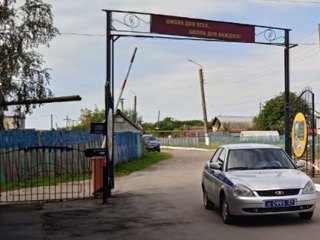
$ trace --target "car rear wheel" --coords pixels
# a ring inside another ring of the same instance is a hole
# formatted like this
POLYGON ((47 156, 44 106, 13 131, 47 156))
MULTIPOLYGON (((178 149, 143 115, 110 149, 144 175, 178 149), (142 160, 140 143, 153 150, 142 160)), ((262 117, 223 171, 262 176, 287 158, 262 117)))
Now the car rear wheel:
POLYGON ((207 191, 206 193, 205 189, 203 189, 203 202, 205 209, 210 210, 214 208, 214 203, 210 200, 208 198, 207 191))
POLYGON ((302 213, 299 213, 299 217, 304 220, 310 220, 312 218, 313 214, 313 212, 306 212, 302 213))
POLYGON ((231 224, 233 222, 233 218, 234 218, 230 213, 229 208, 226 197, 224 196, 223 195, 221 202, 221 211, 222 219, 225 224, 231 224))

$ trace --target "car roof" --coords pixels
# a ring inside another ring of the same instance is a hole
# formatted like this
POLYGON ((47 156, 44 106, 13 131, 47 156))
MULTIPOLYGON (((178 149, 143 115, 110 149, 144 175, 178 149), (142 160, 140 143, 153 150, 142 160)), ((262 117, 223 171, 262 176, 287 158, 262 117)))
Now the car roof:
POLYGON ((227 144, 220 146, 222 147, 230 150, 237 149, 259 149, 263 148, 268 149, 272 148, 273 149, 281 149, 281 147, 269 144, 265 144, 251 143, 241 143, 237 144, 227 144))
POLYGON ((146 138, 156 138, 156 136, 152 135, 144 135, 141 137, 146 138))

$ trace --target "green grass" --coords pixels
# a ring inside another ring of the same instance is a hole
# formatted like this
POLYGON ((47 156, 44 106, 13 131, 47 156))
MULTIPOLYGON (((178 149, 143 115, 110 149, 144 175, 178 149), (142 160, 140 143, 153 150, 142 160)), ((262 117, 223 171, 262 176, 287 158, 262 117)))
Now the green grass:
POLYGON ((84 174, 80 174, 72 176, 71 175, 67 176, 41 176, 23 177, 18 181, 14 181, 2 183, 1 188, 1 192, 10 191, 25 188, 33 187, 52 186, 71 181, 78 181, 85 180, 91 178, 91 174, 89 173, 82 173, 84 174))
POLYGON ((141 158, 135 158, 129 161, 129 162, 117 164, 115 167, 115 175, 116 177, 125 176, 130 174, 135 171, 142 170, 147 168, 154 164, 172 157, 172 155, 168 153, 160 152, 156 152, 146 151, 141 158))

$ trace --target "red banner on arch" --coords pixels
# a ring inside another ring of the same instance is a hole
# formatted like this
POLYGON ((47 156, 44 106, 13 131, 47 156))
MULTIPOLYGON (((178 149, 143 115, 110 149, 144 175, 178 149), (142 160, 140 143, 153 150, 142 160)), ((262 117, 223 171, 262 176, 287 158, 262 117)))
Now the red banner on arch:
POLYGON ((247 25, 243 24, 233 23, 214 21, 199 19, 195 19, 172 16, 156 15, 151 15, 151 25, 150 32, 159 34, 183 36, 208 39, 212 39, 235 42, 240 42, 255 43, 255 29, 254 25, 247 25))

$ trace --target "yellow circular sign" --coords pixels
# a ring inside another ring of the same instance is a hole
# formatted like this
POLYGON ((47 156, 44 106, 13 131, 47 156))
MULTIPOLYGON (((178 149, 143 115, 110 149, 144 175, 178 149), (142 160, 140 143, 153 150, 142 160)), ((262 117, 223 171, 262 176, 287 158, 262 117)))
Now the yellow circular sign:
POLYGON ((300 111, 299 113, 297 113, 294 119, 292 129, 292 143, 293 151, 296 157, 301 157, 304 153, 306 149, 307 143, 307 125, 306 120, 304 116, 300 111))

